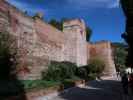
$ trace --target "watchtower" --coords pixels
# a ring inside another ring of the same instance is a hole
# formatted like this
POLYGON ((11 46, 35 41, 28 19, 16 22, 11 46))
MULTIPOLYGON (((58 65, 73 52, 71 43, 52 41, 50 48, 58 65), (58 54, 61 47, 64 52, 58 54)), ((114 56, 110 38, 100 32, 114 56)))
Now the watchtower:
POLYGON ((72 20, 68 20, 64 21, 63 26, 63 31, 65 35, 65 44, 64 53, 65 57, 64 55, 64 60, 69 61, 70 61, 77 64, 78 66, 82 66, 87 64, 87 49, 86 34, 86 29, 84 21, 80 19, 74 19, 72 20))

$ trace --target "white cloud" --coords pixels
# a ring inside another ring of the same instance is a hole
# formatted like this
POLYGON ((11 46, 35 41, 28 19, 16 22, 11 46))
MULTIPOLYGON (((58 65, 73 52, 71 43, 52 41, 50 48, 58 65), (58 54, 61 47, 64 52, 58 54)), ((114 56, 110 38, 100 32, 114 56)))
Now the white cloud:
POLYGON ((116 1, 108 6, 108 8, 118 8, 119 6, 119 0, 116 0, 116 1))
POLYGON ((68 0, 71 5, 73 5, 73 7, 79 8, 83 9, 82 8, 86 9, 87 8, 91 8, 89 7, 94 8, 101 8, 99 7, 108 8, 117 8, 119 5, 119 0, 68 0))

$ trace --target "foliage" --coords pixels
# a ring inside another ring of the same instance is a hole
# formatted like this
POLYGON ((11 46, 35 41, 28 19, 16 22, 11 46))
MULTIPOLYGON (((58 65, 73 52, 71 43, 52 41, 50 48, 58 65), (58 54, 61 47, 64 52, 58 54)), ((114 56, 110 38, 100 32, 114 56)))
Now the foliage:
MULTIPOLYGON (((0 91, 1 97, 0 95, 1 100, 7 100, 4 98, 7 98, 9 96, 15 96, 21 94, 25 94, 24 93, 23 85, 21 83, 17 78, 15 71, 16 71, 16 52, 17 54, 16 49, 16 44, 15 40, 12 35, 11 36, 8 32, 4 31, 2 32, 0 32, 0 91)), ((23 98, 25 98, 25 96, 23 95, 23 98)), ((22 99, 24 100, 26 99, 24 99, 22 99)))
POLYGON ((124 39, 128 46, 127 50, 128 52, 128 54, 126 58, 126 65, 129 67, 133 67, 133 59, 132 61, 133 53, 133 40, 132 42, 133 38, 133 34, 132 36, 133 30, 132 31, 133 24, 132 20, 133 16, 133 12, 132 14, 133 8, 133 0, 120 0, 121 5, 125 15, 126 19, 126 29, 125 30, 127 31, 122 34, 122 38, 124 39))
POLYGON ((87 68, 88 67, 85 66, 77 68, 76 75, 81 78, 87 80, 88 78, 89 71, 88 73, 87 68))
POLYGON ((8 45, 9 41, 9 34, 7 33, 0 32, 0 55, 3 56, 9 54, 9 43, 8 45))
POLYGON ((58 21, 55 19, 51 19, 49 22, 49 24, 60 30, 63 30, 63 21, 58 21))
POLYGON ((19 93, 23 93, 24 92, 23 87, 23 85, 19 82, 21 81, 15 80, 0 80, 0 94, 3 94, 3 96, 7 96, 12 95, 13 96, 14 95, 18 95, 19 93))
POLYGON ((129 15, 132 14, 132 10, 130 9, 133 9, 133 1, 131 0, 120 0, 121 5, 124 12, 127 17, 131 16, 129 15))
POLYGON ((87 80, 93 80, 94 79, 102 73, 104 69, 105 65, 106 64, 102 61, 104 60, 99 59, 101 58, 96 57, 94 58, 93 58, 90 60, 89 61, 88 65, 78 68, 77 67, 76 75, 81 78, 87 80))
POLYGON ((97 75, 99 74, 101 70, 104 70, 99 68, 101 68, 102 67, 103 69, 101 62, 98 60, 95 65, 98 65, 96 66, 95 67, 92 63, 86 66, 78 67, 74 64, 69 62, 51 62, 51 64, 49 64, 48 69, 47 71, 46 69, 46 71, 42 73, 42 76, 43 80, 52 81, 56 81, 63 82, 63 83, 67 80, 73 80, 71 81, 76 80, 83 79, 87 80, 91 79, 95 79, 96 75, 96 73, 98 73, 97 75), (99 66, 101 67, 98 67, 99 66))
POLYGON ((100 75, 103 71, 105 67, 105 64, 103 60, 97 57, 93 57, 95 58, 91 58, 89 61, 89 63, 87 67, 87 70, 89 74, 92 73, 97 73, 95 74, 100 75))
POLYGON ((126 65, 125 66, 127 53, 126 49, 126 45, 122 43, 114 43, 112 44, 114 48, 114 59, 116 67, 117 71, 118 70, 125 67, 126 65))
MULTIPOLYGON (((31 17, 35 20, 36 19, 44 20, 43 19, 43 14, 41 12, 37 12, 36 14, 31 17)), ((26 13, 27 13, 27 12, 26 11, 26 13)))
POLYGON ((62 80, 65 82, 66 81, 72 82, 77 81, 82 79, 76 76, 75 76, 70 79, 66 79, 62 80))
MULTIPOLYGON (((132 39, 133 38, 132 33, 130 30, 127 30, 130 28, 128 27, 132 27, 131 26, 127 26, 128 29, 126 30, 129 31, 129 33, 126 32, 122 34, 122 38, 124 39, 127 44, 127 53, 128 51, 126 58, 126 66, 131 67, 133 67, 133 66, 131 66, 133 62, 132 60, 133 52, 132 53, 133 49, 132 44, 133 44, 132 39)), ((127 24, 132 24, 128 22, 127 24)))
POLYGON ((92 73, 91 68, 89 70, 88 67, 89 65, 85 66, 82 67, 78 68, 77 67, 76 75, 82 79, 86 80, 86 81, 90 80, 94 80, 96 78, 97 74, 96 73, 92 73))
POLYGON ((75 82, 79 80, 82 80, 78 77, 74 77, 71 79, 65 79, 62 81, 62 85, 63 84, 65 89, 68 88, 75 86, 75 82))
POLYGON ((92 34, 92 30, 88 27, 86 27, 86 40, 89 41, 90 41, 92 34))
POLYGON ((42 78, 45 80, 53 80, 58 81, 56 80, 61 81, 65 79, 74 77, 75 75, 76 70, 77 66, 75 64, 68 62, 50 62, 52 63, 48 66, 48 70, 42 73, 42 78))
POLYGON ((29 89, 38 88, 38 89, 43 88, 47 88, 55 86, 60 85, 60 82, 53 81, 39 80, 23 80, 21 81, 24 86, 24 89, 29 90, 29 89))
POLYGON ((91 80, 95 80, 98 75, 96 74, 98 73, 89 73, 88 75, 88 79, 91 80))
POLYGON ((12 68, 14 67, 12 67, 14 64, 14 62, 10 60, 15 60, 15 56, 14 58, 15 54, 14 55, 15 51, 11 51, 10 47, 11 47, 12 40, 8 32, 0 32, 0 80, 1 78, 3 79, 7 78, 6 79, 10 77, 10 73, 13 69, 12 68))
POLYGON ((95 79, 95 77, 102 73, 103 70, 105 66, 104 62, 100 59, 96 58, 93 58, 93 60, 92 58, 87 66, 80 67, 78 68, 75 64, 68 62, 50 62, 52 63, 48 66, 48 70, 46 70, 46 71, 42 73, 42 77, 44 80, 48 80, 49 82, 49 80, 58 81, 64 81, 66 79, 70 79, 74 80, 74 77, 76 77, 87 80, 90 79, 95 79))

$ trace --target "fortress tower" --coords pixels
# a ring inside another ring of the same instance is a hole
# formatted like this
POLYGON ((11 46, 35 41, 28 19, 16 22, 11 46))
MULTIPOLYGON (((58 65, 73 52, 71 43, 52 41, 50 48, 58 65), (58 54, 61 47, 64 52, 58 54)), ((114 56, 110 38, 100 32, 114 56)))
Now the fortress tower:
POLYGON ((64 55, 64 60, 66 61, 70 61, 77 64, 78 66, 82 66, 87 64, 87 50, 86 35, 86 31, 85 31, 86 29, 84 21, 79 19, 75 19, 73 20, 68 20, 64 22, 63 26, 63 30, 65 37, 64 55))
POLYGON ((97 57, 101 57, 99 58, 103 60, 105 64, 105 68, 103 72, 103 79, 106 75, 107 76, 114 79, 116 78, 116 73, 115 64, 113 58, 113 54, 111 44, 109 41, 103 41, 99 42, 93 44, 89 44, 88 42, 88 51, 89 49, 88 55, 91 57, 87 59, 89 60, 90 58, 97 57))

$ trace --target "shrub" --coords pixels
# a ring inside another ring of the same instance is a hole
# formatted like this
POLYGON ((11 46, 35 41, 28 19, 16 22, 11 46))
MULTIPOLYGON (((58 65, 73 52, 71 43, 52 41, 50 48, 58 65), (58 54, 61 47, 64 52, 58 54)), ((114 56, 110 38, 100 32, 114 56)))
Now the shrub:
POLYGON ((48 70, 42 73, 42 78, 46 80, 56 80, 61 81, 65 79, 74 77, 76 72, 77 66, 75 64, 68 62, 50 62, 52 63, 48 66, 48 70))
POLYGON ((88 79, 88 73, 87 68, 88 67, 85 66, 77 68, 76 75, 81 78, 84 79, 88 79))
MULTIPOLYGON (((21 81, 15 80, 0 80, 0 94, 4 96, 12 96, 10 95, 14 96, 12 95, 19 95, 17 94, 22 93, 23 89, 23 85, 19 82, 21 81)), ((0 100, 1 100, 1 99, 0 98, 0 100)), ((2 98, 2 100, 3 100, 3 99, 2 98)), ((5 100, 5 99, 4 98, 4 100, 5 100)))
POLYGON ((84 66, 77 69, 76 75, 81 78, 87 81, 89 80, 93 80, 96 79, 97 73, 93 73, 95 72, 91 70, 94 70, 88 65, 86 66, 84 66))
POLYGON ((97 76, 97 73, 89 73, 88 75, 88 79, 91 80, 95 80, 97 76))
POLYGON ((74 77, 71 79, 65 79, 62 81, 62 85, 63 84, 65 89, 68 88, 75 86, 75 81, 82 80, 80 78, 75 76, 76 77, 74 77))
POLYGON ((23 80, 21 81, 24 86, 24 89, 29 90, 29 89, 38 88, 48 88, 54 86, 60 85, 60 83, 55 81, 51 81, 39 80, 23 80))
POLYGON ((16 43, 15 42, 12 36, 7 32, 0 32, 0 79, 9 79, 11 76, 11 72, 12 72, 16 69, 12 69, 15 68, 15 63, 16 59, 15 57, 16 49, 12 49, 15 48, 14 44, 12 43, 16 43))
POLYGON ((46 70, 46 71, 42 73, 42 76, 43 80, 54 81, 59 81, 63 82, 66 79, 70 79, 74 80, 74 77, 78 77, 82 79, 88 80, 89 79, 94 79, 101 74, 105 66, 104 62, 100 59, 97 58, 93 59, 95 58, 91 59, 88 65, 86 66, 80 67, 78 68, 75 64, 68 62, 58 62, 52 61, 48 66, 48 70, 46 70))
POLYGON ((88 66, 87 67, 87 71, 90 73, 97 73, 95 74, 100 75, 103 71, 105 67, 105 64, 103 60, 99 58, 95 57, 97 58, 92 58, 89 62, 88 66))

